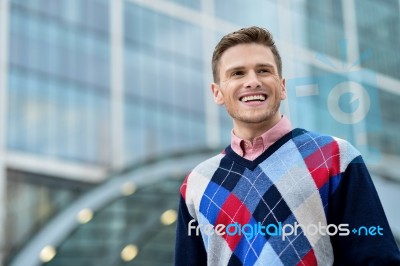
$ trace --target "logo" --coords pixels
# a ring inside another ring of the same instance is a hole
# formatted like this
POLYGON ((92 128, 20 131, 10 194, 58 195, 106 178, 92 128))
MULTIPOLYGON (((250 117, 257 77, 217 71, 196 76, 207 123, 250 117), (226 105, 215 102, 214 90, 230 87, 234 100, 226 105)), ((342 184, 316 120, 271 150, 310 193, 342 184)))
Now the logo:
POLYGON ((188 236, 194 235, 198 236, 201 234, 207 236, 217 235, 220 236, 236 236, 234 235, 243 236, 249 241, 258 235, 265 236, 267 235, 272 236, 280 236, 283 241, 287 239, 290 236, 296 236, 303 233, 307 236, 316 236, 314 235, 331 236, 335 235, 346 236, 352 234, 360 236, 383 236, 383 228, 379 226, 370 226, 368 227, 364 226, 356 227, 351 230, 349 228, 349 224, 341 224, 337 225, 333 224, 325 225, 320 222, 317 225, 313 224, 303 225, 296 222, 293 224, 282 224, 282 222, 278 222, 277 224, 271 224, 263 225, 259 222, 255 224, 247 224, 231 223, 227 225, 221 224, 214 225, 210 224, 202 225, 204 224, 192 225, 196 222, 193 218, 188 224, 188 236))
POLYGON ((314 70, 320 74, 308 76, 288 79, 286 82, 290 111, 289 115, 293 124, 300 127, 304 127, 311 130, 339 137, 347 140, 353 144, 365 156, 367 161, 378 158, 380 154, 378 149, 376 148, 368 141, 369 135, 379 132, 381 125, 379 97, 375 73, 369 70, 359 68, 359 64, 371 57, 371 52, 368 50, 361 54, 360 58, 351 64, 346 64, 346 42, 341 43, 342 64, 335 64, 324 54, 317 53, 315 58, 329 67, 332 71, 314 70))

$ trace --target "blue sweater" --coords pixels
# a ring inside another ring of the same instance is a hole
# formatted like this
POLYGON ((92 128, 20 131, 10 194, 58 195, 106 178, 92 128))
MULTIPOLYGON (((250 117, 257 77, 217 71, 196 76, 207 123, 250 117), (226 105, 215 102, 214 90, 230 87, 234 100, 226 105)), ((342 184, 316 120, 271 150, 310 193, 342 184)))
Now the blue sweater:
POLYGON ((371 265, 400 265, 400 254, 390 229, 378 196, 365 165, 358 151, 346 141, 329 136, 324 136, 301 129, 294 129, 271 146, 261 155, 252 162, 237 155, 229 145, 224 152, 199 164, 186 178, 181 188, 181 197, 177 230, 175 265, 371 265))

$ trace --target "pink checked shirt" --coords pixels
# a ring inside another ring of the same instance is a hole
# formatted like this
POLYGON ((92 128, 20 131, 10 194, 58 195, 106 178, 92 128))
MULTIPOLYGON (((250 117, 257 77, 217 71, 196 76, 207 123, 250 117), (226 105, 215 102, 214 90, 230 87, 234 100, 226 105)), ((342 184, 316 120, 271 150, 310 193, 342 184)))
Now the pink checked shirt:
POLYGON ((245 140, 241 139, 235 135, 232 129, 231 136, 231 147, 234 152, 248 160, 254 160, 260 155, 269 147, 279 139, 292 130, 291 122, 283 115, 278 123, 260 136, 253 139, 253 141, 245 140))

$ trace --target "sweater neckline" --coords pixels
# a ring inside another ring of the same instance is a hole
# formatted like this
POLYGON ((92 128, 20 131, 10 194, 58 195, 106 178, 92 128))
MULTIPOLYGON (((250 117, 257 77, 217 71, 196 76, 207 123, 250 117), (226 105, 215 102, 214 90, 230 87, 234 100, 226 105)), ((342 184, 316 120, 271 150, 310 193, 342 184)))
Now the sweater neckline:
POLYGON ((287 142, 295 137, 305 133, 308 132, 304 129, 300 128, 295 128, 283 136, 279 139, 273 144, 269 147, 260 155, 252 161, 238 155, 232 148, 230 144, 225 150, 225 154, 229 157, 234 161, 238 163, 252 171, 262 162, 276 151, 287 142))

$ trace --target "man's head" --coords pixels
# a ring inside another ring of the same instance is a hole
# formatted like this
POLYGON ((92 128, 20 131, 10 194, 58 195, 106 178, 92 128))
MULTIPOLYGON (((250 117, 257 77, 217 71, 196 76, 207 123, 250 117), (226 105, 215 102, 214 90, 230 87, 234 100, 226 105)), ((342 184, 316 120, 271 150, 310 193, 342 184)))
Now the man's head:
POLYGON ((213 60, 214 81, 211 85, 211 89, 216 103, 220 105, 224 105, 227 111, 233 120, 234 126, 234 132, 240 137, 250 139, 261 134, 273 126, 279 121, 281 116, 279 110, 280 102, 286 98, 286 93, 285 80, 281 75, 281 60, 270 33, 263 29, 256 27, 243 29, 223 37, 217 46, 214 53, 213 60))
POLYGON ((225 51, 234 46, 241 44, 247 44, 254 43, 264 45, 270 48, 272 53, 273 53, 279 76, 282 77, 282 63, 280 55, 278 50, 276 46, 271 33, 267 30, 259 27, 253 26, 254 27, 244 28, 239 30, 228 34, 224 36, 216 46, 212 58, 212 64, 213 78, 215 83, 219 83, 220 81, 219 65, 221 57, 225 51))

